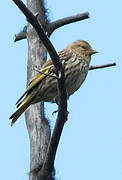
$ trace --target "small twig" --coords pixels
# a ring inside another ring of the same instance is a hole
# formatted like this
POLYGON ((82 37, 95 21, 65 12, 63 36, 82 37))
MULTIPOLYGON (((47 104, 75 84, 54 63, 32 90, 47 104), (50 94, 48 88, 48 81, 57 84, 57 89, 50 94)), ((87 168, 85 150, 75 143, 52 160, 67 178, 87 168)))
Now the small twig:
POLYGON ((60 27, 71 23, 83 20, 89 18, 89 13, 87 12, 83 13, 82 13, 75 15, 71 16, 57 20, 51 23, 50 24, 50 34, 55 30, 60 27))
POLYGON ((27 31, 26 33, 27 29, 27 26, 25 26, 22 31, 17 34, 15 34, 14 41, 15 42, 26 38, 27 36, 27 31))
POLYGON ((90 70, 100 69, 113 66, 117 66, 116 65, 115 61, 114 63, 112 63, 101 65, 94 66, 90 66, 89 69, 90 70))
POLYGON ((47 77, 52 77, 56 79, 60 79, 58 77, 50 74, 47 74, 35 68, 34 69, 34 70, 40 73, 45 75, 46 77, 49 76, 47 77))

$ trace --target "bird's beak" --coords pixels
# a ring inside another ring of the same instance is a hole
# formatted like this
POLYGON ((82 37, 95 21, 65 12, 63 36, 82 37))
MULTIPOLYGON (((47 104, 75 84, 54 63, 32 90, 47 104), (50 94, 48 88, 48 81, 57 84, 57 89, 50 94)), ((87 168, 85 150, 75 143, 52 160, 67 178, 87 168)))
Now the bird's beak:
POLYGON ((91 53, 91 55, 98 53, 100 53, 98 51, 94 50, 92 50, 91 53))

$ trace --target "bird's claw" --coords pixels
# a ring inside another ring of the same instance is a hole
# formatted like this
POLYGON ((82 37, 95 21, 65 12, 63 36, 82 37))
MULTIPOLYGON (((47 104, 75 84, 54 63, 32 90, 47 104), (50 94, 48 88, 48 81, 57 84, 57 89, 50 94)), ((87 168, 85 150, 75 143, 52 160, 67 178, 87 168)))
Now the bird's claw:
MULTIPOLYGON (((59 110, 56 110, 52 112, 52 115, 54 115, 54 114, 59 112, 59 110)), ((65 122, 66 122, 68 118, 67 119, 69 112, 68 110, 66 113, 66 118, 65 122)))
POLYGON ((59 110, 56 110, 52 112, 52 115, 56 114, 58 111, 59 110))

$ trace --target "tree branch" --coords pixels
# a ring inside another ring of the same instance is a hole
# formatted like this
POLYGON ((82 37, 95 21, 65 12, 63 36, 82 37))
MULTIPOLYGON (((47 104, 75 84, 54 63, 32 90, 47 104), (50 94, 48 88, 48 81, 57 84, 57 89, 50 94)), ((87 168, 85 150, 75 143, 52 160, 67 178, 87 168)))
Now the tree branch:
POLYGON ((27 31, 26 33, 27 29, 27 26, 25 26, 22 31, 18 32, 20 33, 15 34, 14 42, 27 38, 27 31))
MULTIPOLYGON (((52 32, 53 32, 58 28, 65 25, 75 22, 83 20, 89 18, 89 13, 87 12, 83 13, 82 13, 75 15, 60 19, 53 22, 49 23, 48 30, 49 28, 48 33, 49 33, 48 35, 50 36, 52 32)), ((15 41, 15 42, 26 38, 26 32, 27 26, 25 26, 23 30, 17 34, 16 33, 14 41, 15 41)), ((46 27, 45 28, 46 30, 46 27)))
POLYGON ((49 39, 46 35, 44 31, 42 26, 41 25, 38 21, 37 19, 38 17, 33 15, 31 12, 24 4, 21 0, 13 0, 14 2, 23 13, 26 17, 28 21, 35 29, 40 39, 43 43, 45 47, 46 47, 51 58, 57 71, 57 72, 62 69, 62 65, 59 59, 58 55, 55 50, 52 44, 49 39))
POLYGON ((64 79, 64 71, 63 67, 55 50, 52 44, 46 35, 42 27, 39 23, 36 16, 34 16, 24 4, 21 0, 13 0, 15 4, 16 4, 26 17, 28 21, 35 29, 41 40, 47 49, 49 53, 55 67, 57 76, 58 75, 61 74, 61 76, 58 80, 59 99, 59 105, 58 116, 56 122, 55 129, 54 127, 54 132, 50 141, 44 163, 40 173, 39 172, 39 176, 47 178, 45 177, 49 176, 52 173, 53 169, 56 152, 60 138, 64 124, 67 119, 67 97, 66 90, 64 84, 65 80, 64 79))
POLYGON ((57 20, 51 23, 50 24, 50 31, 49 29, 50 33, 50 34, 55 30, 60 27, 71 23, 83 20, 89 18, 89 13, 87 12, 83 13, 82 13, 75 15, 71 16, 57 20))
POLYGON ((100 69, 113 66, 116 66, 116 63, 115 62, 111 63, 102 65, 92 66, 89 67, 89 71, 90 70, 100 69))

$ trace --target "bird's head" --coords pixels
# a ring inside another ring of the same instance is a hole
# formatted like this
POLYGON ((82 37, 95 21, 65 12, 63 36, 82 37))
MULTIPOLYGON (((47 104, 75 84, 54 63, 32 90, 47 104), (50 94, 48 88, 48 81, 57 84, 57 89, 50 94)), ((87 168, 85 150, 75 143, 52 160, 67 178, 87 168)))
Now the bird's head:
POLYGON ((82 40, 78 40, 72 43, 68 46, 66 47, 69 49, 70 49, 76 53, 81 54, 86 54, 90 56, 93 54, 98 53, 98 51, 92 49, 92 48, 86 41, 82 40))

